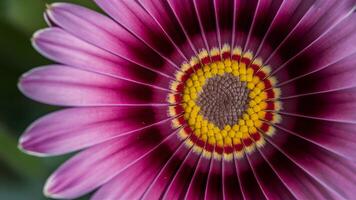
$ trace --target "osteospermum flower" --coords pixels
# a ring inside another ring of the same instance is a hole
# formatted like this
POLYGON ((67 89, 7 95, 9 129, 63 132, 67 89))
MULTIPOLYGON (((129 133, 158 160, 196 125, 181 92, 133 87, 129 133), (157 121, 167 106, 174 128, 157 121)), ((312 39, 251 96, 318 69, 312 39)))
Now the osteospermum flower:
POLYGON ((45 195, 55 198, 75 198, 95 190, 94 199, 356 199, 356 177, 355 158, 356 154, 356 89, 356 25, 355 2, 344 0, 262 0, 258 1, 242 0, 199 0, 141 1, 96 0, 97 4, 107 13, 109 17, 76 5, 59 3, 48 6, 45 16, 50 27, 34 34, 33 43, 36 49, 45 56, 59 63, 34 69, 21 77, 19 87, 24 94, 33 99, 48 104, 70 107, 41 118, 29 127, 20 139, 20 148, 30 154, 41 156, 51 156, 80 151, 65 163, 49 177, 44 189, 45 195))

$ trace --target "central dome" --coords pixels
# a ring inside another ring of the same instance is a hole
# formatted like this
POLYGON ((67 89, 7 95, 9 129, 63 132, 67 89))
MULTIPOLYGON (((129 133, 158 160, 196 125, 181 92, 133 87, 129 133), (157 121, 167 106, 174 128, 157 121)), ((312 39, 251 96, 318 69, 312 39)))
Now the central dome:
POLYGON ((233 126, 247 109, 249 97, 248 98, 249 90, 246 86, 246 82, 241 82, 239 78, 235 76, 230 73, 224 73, 223 75, 219 75, 212 77, 207 80, 200 93, 196 101, 197 105, 201 108, 200 113, 205 118, 216 126, 222 129, 227 125, 233 126))

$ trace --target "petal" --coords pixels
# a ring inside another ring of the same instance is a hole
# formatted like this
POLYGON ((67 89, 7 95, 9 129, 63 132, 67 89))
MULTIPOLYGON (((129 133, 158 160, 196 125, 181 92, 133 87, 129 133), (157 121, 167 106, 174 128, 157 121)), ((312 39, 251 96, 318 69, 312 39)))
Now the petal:
MULTIPOLYGON (((273 74, 278 72, 278 70, 284 67, 287 68, 289 74, 291 78, 297 77, 302 75, 316 70, 332 63, 339 61, 339 60, 356 52, 356 46, 351 44, 356 43, 356 36, 353 34, 356 30, 356 25, 353 23, 356 19, 356 15, 350 15, 352 14, 346 16, 324 33, 294 57, 290 60, 289 60, 272 73, 273 74)), ((280 79, 280 81, 286 81, 289 79, 280 79)))
POLYGON ((189 43, 184 29, 181 28, 180 24, 169 5, 168 1, 159 1, 143 0, 139 0, 139 2, 152 17, 167 34, 169 38, 171 38, 175 45, 178 45, 177 50, 182 52, 183 55, 188 59, 195 54, 192 47, 187 45, 186 49, 182 47, 188 43, 189 43))
POLYGON ((247 36, 251 27, 252 22, 257 5, 258 1, 236 1, 235 5, 234 16, 234 32, 233 39, 234 43, 233 46, 239 46, 243 47, 246 44, 247 36))
POLYGON ((257 2, 256 8, 249 32, 247 32, 248 34, 244 48, 246 51, 249 50, 253 52, 256 52, 258 47, 260 44, 260 40, 263 38, 276 14, 282 4, 282 0, 276 0, 272 1, 268 0, 262 0, 257 2), (254 40, 258 40, 259 42, 254 41, 254 40))
POLYGON ((188 42, 192 43, 192 48, 195 53, 196 54, 199 50, 203 48, 207 48, 206 44, 204 41, 200 27, 199 19, 198 19, 196 10, 195 9, 195 2, 190 0, 179 0, 181 1, 173 0, 169 0, 168 3, 170 8, 174 14, 178 21, 181 27, 185 33, 188 39, 188 42))
MULTIPOLYGON (((210 49, 216 47, 220 48, 222 47, 220 37, 220 30, 217 25, 215 11, 215 1, 196 0, 194 3, 195 10, 201 31, 202 38, 204 41, 206 48, 210 49)), ((188 21, 188 19, 184 18, 189 16, 187 16, 182 14, 181 17, 182 17, 182 21, 188 21)), ((176 1, 176 4, 179 4, 179 1, 176 1)))
POLYGON ((185 197, 187 190, 189 186, 190 180, 194 173, 196 165, 199 159, 201 154, 200 153, 202 152, 194 152, 193 147, 194 146, 190 146, 188 152, 184 157, 180 157, 176 163, 180 163, 177 166, 176 170, 172 170, 167 174, 170 174, 166 177, 171 177, 171 178, 166 187, 162 195, 162 199, 173 199, 177 200, 182 199, 185 197))
POLYGON ((317 41, 337 24, 346 17, 349 16, 353 9, 353 5, 352 1, 318 1, 311 5, 310 6, 311 1, 303 1, 302 6, 306 6, 310 8, 302 18, 298 22, 278 46, 271 48, 275 49, 273 53, 267 58, 266 62, 272 66, 280 66, 282 63, 275 63, 275 58, 280 57, 287 62, 306 49, 312 44, 317 41))
POLYGON ((213 200, 216 199, 223 199, 223 192, 222 173, 222 159, 214 158, 211 161, 210 168, 209 170, 207 184, 205 192, 205 199, 213 200))
POLYGON ((185 140, 182 140, 180 143, 176 148, 171 154, 171 156, 164 165, 155 176, 148 186, 145 190, 142 196, 142 199, 157 199, 161 198, 164 193, 165 189, 168 185, 172 177, 172 175, 178 168, 182 163, 181 157, 182 158, 184 158, 187 154, 189 151, 189 147, 188 149, 185 145, 185 140))
MULTIPOLYGON (((52 156, 67 153, 88 147, 114 138, 121 137, 129 134, 133 134, 142 129, 153 126, 160 128, 157 123, 170 127, 170 121, 167 122, 167 112, 165 107, 147 107, 100 107, 67 109, 50 114, 38 120, 31 125, 20 138, 19 146, 28 153, 43 156, 52 156)), ((158 129, 159 132, 165 132, 165 129, 161 130, 158 129)))
POLYGON ((276 128, 280 129, 290 134, 294 135, 314 144, 318 145, 319 147, 345 158, 351 160, 355 160, 356 156, 356 140, 354 137, 353 131, 355 130, 355 124, 342 123, 332 122, 321 120, 300 117, 296 118, 291 116, 283 116, 283 121, 294 121, 295 125, 293 126, 283 125, 283 122, 281 126, 276 125, 276 128))
POLYGON ((282 6, 280 12, 277 14, 269 33, 265 35, 265 41, 263 45, 258 53, 263 59, 267 63, 272 66, 280 66, 277 64, 282 64, 280 57, 289 52, 285 52, 287 48, 284 47, 284 45, 295 45, 291 38, 299 36, 297 33, 308 30, 313 26, 320 16, 326 9, 324 7, 330 6, 330 1, 326 4, 322 4, 321 6, 317 6, 318 4, 313 1, 286 1, 282 6), (281 53, 279 52, 281 48, 286 48, 281 53), (272 49, 274 51, 272 53, 268 50, 272 49))
POLYGON ((265 60, 272 52, 267 50, 271 49, 276 48, 291 31, 310 8, 310 5, 307 4, 313 4, 313 1, 283 1, 280 6, 269 27, 266 33, 263 38, 258 50, 256 52, 256 56, 260 56, 265 60))
POLYGON ((296 198, 284 184, 274 172, 273 170, 264 159, 258 151, 255 151, 255 152, 251 154, 247 154, 247 157, 253 172, 256 178, 256 180, 260 186, 266 196, 267 199, 278 199, 282 200, 287 199, 296 199, 296 198))
POLYGON ((306 95, 316 93, 323 93, 352 88, 356 86, 354 78, 356 74, 356 71, 354 67, 356 63, 355 58, 356 52, 355 52, 340 60, 335 63, 328 65, 323 68, 319 70, 314 71, 299 78, 293 82, 289 81, 282 83, 280 87, 283 91, 282 98, 291 98, 298 95, 306 95), (286 88, 295 83, 297 92, 291 92, 286 88))
POLYGON ((149 47, 164 58, 168 62, 174 67, 174 62, 178 66, 181 64, 183 57, 176 57, 173 61, 168 58, 176 51, 176 47, 174 45, 164 32, 154 20, 137 2, 131 1, 95 0, 96 4, 98 5, 115 20, 122 26, 132 33, 136 37, 143 41, 149 47))
POLYGON ((233 28, 234 10, 234 6, 235 2, 233 1, 227 0, 224 0, 220 1, 214 1, 214 10, 216 18, 217 25, 218 37, 220 41, 220 45, 223 44, 227 44, 232 45, 232 39, 233 31, 232 33, 233 28))
POLYGON ((241 184, 237 175, 236 167, 234 161, 235 160, 224 160, 223 163, 223 172, 222 170, 223 176, 223 185, 224 199, 229 200, 239 199, 243 199, 242 193, 241 190, 241 184))
POLYGON ((103 75, 77 69, 70 67, 54 65, 35 69, 22 76, 19 83, 19 87, 22 92, 29 97, 38 101, 50 104, 68 106, 85 106, 102 105, 153 104, 165 104, 166 100, 167 91, 158 89, 132 82, 103 75))
POLYGON ((188 199, 197 200, 203 199, 205 198, 205 194, 207 183, 208 176, 206 175, 209 173, 211 158, 210 159, 203 157, 198 162, 195 171, 192 177, 185 196, 187 200, 188 199))
POLYGON ((67 198, 72 199, 83 195, 89 192, 107 182, 113 178, 118 174, 130 166, 151 153, 164 144, 171 144, 166 141, 176 140, 175 132, 171 132, 170 134, 158 132, 156 128, 152 127, 134 135, 120 138, 99 144, 99 145, 92 147, 76 155, 65 163, 50 176, 46 183, 44 191, 47 196, 54 198, 67 198))
POLYGON ((255 199, 266 199, 266 198, 257 182, 246 157, 245 155, 244 157, 243 157, 239 159, 235 158, 235 164, 237 169, 238 177, 240 181, 241 185, 241 189, 244 199, 252 200, 255 199))
MULTIPOLYGON (((132 56, 140 56, 143 58, 152 58, 152 60, 143 61, 139 63, 131 61, 137 59, 133 57, 127 59, 119 57, 83 41, 59 28, 49 28, 40 31, 34 34, 33 42, 36 49, 47 57, 61 63, 71 66, 101 73, 109 74, 115 76, 130 79, 148 84, 155 84, 161 87, 165 87, 166 88, 174 73, 175 69, 165 66, 161 60, 145 52, 138 52, 139 54, 132 56), (143 73, 147 76, 142 76, 143 73)), ((126 44, 119 46, 128 46, 126 44)))
POLYGON ((267 138, 267 144, 260 150, 261 154, 266 160, 273 168, 276 173, 286 185, 293 194, 299 199, 335 199, 335 196, 323 187, 316 181, 294 163, 287 157, 282 153, 277 150, 274 146, 269 143, 267 138))
POLYGON ((325 93, 316 93, 311 95, 303 96, 297 96, 293 98, 282 99, 283 110, 279 112, 284 115, 315 119, 323 120, 333 122, 337 122, 350 123, 355 124, 355 112, 356 106, 355 102, 356 98, 355 92, 355 88, 350 88, 352 89, 347 89, 334 91, 325 93))
POLYGON ((151 154, 130 166, 110 181, 101 187, 95 194, 92 199, 94 200, 109 199, 140 199, 145 191, 156 176, 172 155, 172 151, 167 151, 167 145, 172 150, 177 148, 181 142, 173 137, 172 138, 151 153, 151 154))
MULTIPOLYGON (((294 136, 289 136, 287 141, 281 141, 281 137, 273 137, 268 141, 274 144, 274 146, 292 161, 320 184, 336 196, 347 199, 354 199, 356 194, 352 191, 356 183, 356 168, 354 162, 346 160, 319 147, 294 136), (295 150, 303 146, 303 152, 295 150)), ((283 132, 279 133, 283 135, 283 132)))

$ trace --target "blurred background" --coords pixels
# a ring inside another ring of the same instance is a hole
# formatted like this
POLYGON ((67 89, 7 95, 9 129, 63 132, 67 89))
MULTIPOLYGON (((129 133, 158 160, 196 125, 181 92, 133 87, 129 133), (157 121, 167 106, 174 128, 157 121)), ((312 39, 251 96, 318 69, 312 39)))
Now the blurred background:
MULTIPOLYGON (((43 17, 43 12, 47 4, 60 1, 50 0, 0 0, 0 106, 0 200, 39 200, 46 199, 41 192, 46 179, 56 168, 61 163, 69 157, 65 156, 46 158, 39 158, 27 155, 21 152, 17 148, 17 142, 18 138, 27 126, 37 118, 57 109, 57 108, 37 103, 24 97, 17 89, 17 83, 19 76, 34 67, 51 63, 40 55, 32 48, 30 40, 33 33, 37 30, 46 27, 43 17)), ((63 0, 60 2, 71 2, 98 10, 94 3, 90 0, 63 0)), ((84 197, 83 199, 88 199, 88 197, 84 197)))

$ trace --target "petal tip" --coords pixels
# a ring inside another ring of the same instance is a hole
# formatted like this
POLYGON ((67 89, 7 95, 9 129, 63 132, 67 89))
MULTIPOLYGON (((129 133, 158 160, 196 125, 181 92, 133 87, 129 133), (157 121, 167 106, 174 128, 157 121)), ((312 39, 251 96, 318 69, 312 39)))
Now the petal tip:
POLYGON ((63 191, 57 189, 59 188, 57 187, 59 183, 58 184, 55 180, 55 176, 53 173, 47 180, 43 188, 43 191, 42 191, 45 197, 53 199, 73 199, 74 197, 72 196, 63 194, 63 191))
POLYGON ((49 190, 51 189, 50 186, 51 186, 50 181, 51 178, 49 178, 45 184, 45 185, 43 189, 43 193, 45 197, 55 199, 62 199, 64 198, 59 195, 49 190))
POLYGON ((49 155, 39 151, 37 151, 33 148, 33 144, 31 142, 30 138, 26 136, 21 136, 19 139, 17 147, 20 151, 24 153, 32 156, 41 157, 47 157, 51 155, 49 155))

